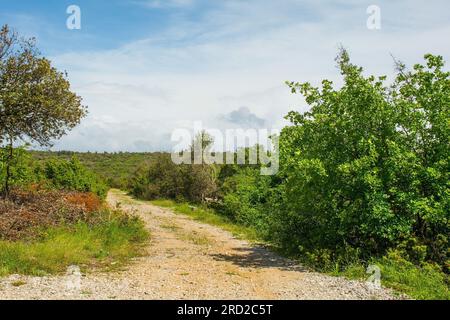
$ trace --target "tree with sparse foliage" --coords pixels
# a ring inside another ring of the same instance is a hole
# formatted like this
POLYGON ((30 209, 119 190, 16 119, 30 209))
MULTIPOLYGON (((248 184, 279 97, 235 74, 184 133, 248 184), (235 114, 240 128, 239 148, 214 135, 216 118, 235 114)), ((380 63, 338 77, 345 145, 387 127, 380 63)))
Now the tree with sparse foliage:
POLYGON ((214 143, 214 137, 204 130, 196 135, 191 144, 190 149, 192 153, 193 164, 188 167, 189 185, 189 198, 197 202, 204 202, 209 197, 213 196, 217 190, 217 178, 218 174, 216 166, 212 164, 208 166, 205 158, 206 154, 210 154, 214 143))
POLYGON ((22 142, 34 142, 41 146, 51 146, 52 140, 60 138, 70 130, 75 127, 86 114, 86 107, 81 105, 81 98, 71 91, 70 84, 67 78, 67 74, 59 71, 51 65, 51 62, 40 54, 35 45, 35 39, 22 39, 6 25, 0 29, 0 144, 7 149, 8 155, 5 160, 5 176, 3 186, 3 195, 8 196, 10 187, 11 171, 14 155, 14 146, 22 142))

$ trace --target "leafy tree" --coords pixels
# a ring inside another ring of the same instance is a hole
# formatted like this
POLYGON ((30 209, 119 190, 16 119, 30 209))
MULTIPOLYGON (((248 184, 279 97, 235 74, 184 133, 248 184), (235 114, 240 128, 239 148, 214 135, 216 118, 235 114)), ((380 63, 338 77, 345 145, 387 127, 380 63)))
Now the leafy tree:
POLYGON ((14 145, 22 141, 35 142, 41 146, 50 146, 53 139, 58 139, 78 124, 80 120, 86 113, 86 108, 81 105, 81 98, 70 90, 70 84, 65 73, 57 71, 46 58, 42 57, 36 48, 34 39, 22 39, 5 24, 0 31, 0 144, 7 144, 8 154, 5 165, 5 175, 3 191, 5 196, 9 194, 11 175, 11 167, 14 156, 14 145))
POLYGON ((193 161, 192 165, 185 166, 187 173, 188 199, 197 202, 204 202, 209 197, 213 196, 217 190, 218 168, 213 164, 207 164, 206 155, 212 153, 212 147, 214 143, 214 138, 207 132, 203 130, 196 135, 191 144, 190 148, 192 160, 193 161))
POLYGON ((416 239, 427 247, 425 257, 443 264, 447 258, 450 210, 449 203, 449 136, 450 74, 442 70, 444 63, 442 57, 426 55, 426 65, 415 65, 412 71, 408 71, 400 63, 395 83, 391 87, 385 84, 385 77, 364 76, 362 68, 351 64, 347 51, 343 50, 336 60, 345 82, 340 89, 334 89, 332 81, 324 80, 321 89, 313 87, 308 83, 288 83, 293 93, 301 93, 312 108, 306 113, 290 112, 287 117, 294 125, 283 129, 280 144, 283 183, 281 196, 283 205, 277 217, 275 234, 287 235, 293 247, 328 248, 334 251, 347 246, 361 249, 363 254, 383 253, 388 249, 416 239))

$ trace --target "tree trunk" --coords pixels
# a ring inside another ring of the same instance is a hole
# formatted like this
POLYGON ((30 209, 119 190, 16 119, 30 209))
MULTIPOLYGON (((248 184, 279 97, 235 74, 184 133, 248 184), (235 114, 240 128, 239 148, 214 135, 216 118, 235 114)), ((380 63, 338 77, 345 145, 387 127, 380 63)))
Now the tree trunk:
POLYGON ((13 159, 13 140, 14 139, 10 138, 8 148, 9 146, 9 152, 6 163, 6 172, 4 190, 4 196, 6 200, 9 196, 10 192, 10 186, 9 182, 11 178, 11 167, 13 159))

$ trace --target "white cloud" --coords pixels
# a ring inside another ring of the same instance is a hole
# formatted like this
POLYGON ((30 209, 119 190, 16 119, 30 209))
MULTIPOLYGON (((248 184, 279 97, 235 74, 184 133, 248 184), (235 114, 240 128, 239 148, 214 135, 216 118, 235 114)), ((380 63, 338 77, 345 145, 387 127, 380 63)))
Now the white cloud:
POLYGON ((133 2, 135 3, 142 6, 153 9, 162 8, 163 8, 183 7, 192 5, 194 2, 194 0, 147 0, 145 1, 137 1, 133 2))
MULTIPOLYGON (((442 18, 449 8, 447 1, 437 1, 435 6, 417 1, 379 2, 382 12, 382 28, 379 32, 366 29, 366 4, 356 1, 329 1, 327 5, 313 1, 245 1, 227 0, 217 8, 207 11, 195 21, 177 15, 172 26, 163 32, 113 50, 92 52, 76 52, 53 57, 54 62, 61 68, 68 70, 75 90, 84 97, 90 108, 90 116, 72 134, 58 143, 57 148, 89 150, 136 150, 140 147, 170 149, 169 133, 176 127, 186 127, 198 120, 204 121, 205 126, 222 128, 226 125, 218 116, 246 106, 269 126, 281 127, 285 124, 283 117, 291 109, 303 110, 307 108, 299 96, 292 96, 284 84, 285 80, 310 81, 316 84, 324 78, 340 81, 333 59, 340 43, 349 49, 354 61, 364 66, 369 73, 392 75, 393 65, 390 53, 410 64, 421 61, 425 52, 439 53, 449 60, 450 48, 445 40, 450 36, 450 23, 442 18)), ((164 5, 187 5, 189 1, 168 1, 164 5)))

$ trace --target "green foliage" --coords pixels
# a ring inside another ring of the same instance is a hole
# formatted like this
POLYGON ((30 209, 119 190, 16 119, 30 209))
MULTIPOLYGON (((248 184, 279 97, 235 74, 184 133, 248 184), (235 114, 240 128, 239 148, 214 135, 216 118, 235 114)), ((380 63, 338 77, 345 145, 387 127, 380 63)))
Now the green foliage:
POLYGON ((37 175, 42 179, 43 178, 46 184, 53 188, 64 190, 71 190, 85 192, 92 192, 96 194, 101 198, 105 198, 108 188, 95 174, 87 169, 74 157, 69 161, 52 159, 45 163, 42 168, 37 168, 36 171, 37 175))
POLYGON ((390 287, 407 294, 411 297, 417 299, 433 299, 450 300, 449 284, 450 280, 449 275, 442 273, 439 267, 435 265, 427 263, 418 266, 404 258, 400 251, 392 250, 384 257, 372 262, 380 267, 382 276, 381 280, 383 285, 390 287))
POLYGON ((13 165, 15 153, 13 149, 18 142, 34 142, 42 146, 50 146, 52 140, 60 138, 77 125, 87 112, 85 107, 81 105, 81 98, 71 91, 70 85, 65 72, 61 72, 54 68, 49 60, 41 56, 36 47, 34 39, 24 39, 20 37, 5 24, 0 30, 0 147, 6 144, 8 148, 8 155, 2 159, 2 165, 6 167, 3 182, 2 194, 7 198, 10 191, 11 169, 13 165))
POLYGON ((270 185, 271 179, 267 176, 261 176, 259 170, 250 168, 242 168, 235 175, 225 178, 220 191, 224 194, 222 203, 220 207, 223 213, 238 223, 247 226, 252 226, 258 229, 262 234, 267 232, 267 219, 268 213, 266 210, 266 204, 269 199, 270 193, 270 185))
POLYGON ((146 199, 168 198, 173 199, 177 197, 183 197, 187 195, 187 191, 185 187, 184 168, 173 163, 170 158, 169 154, 159 156, 154 162, 149 165, 138 169, 132 179, 131 188, 131 193, 136 196, 146 199))
POLYGON ((54 159, 69 160, 75 157, 87 168, 95 173, 112 188, 117 188, 125 190, 129 188, 129 181, 134 174, 137 168, 147 165, 162 153, 157 152, 153 153, 138 153, 120 152, 114 153, 100 152, 84 152, 58 151, 54 152, 46 151, 30 151, 31 154, 34 160, 40 163, 45 162, 50 159, 54 159))
MULTIPOLYGON (((25 148, 26 147, 18 147, 13 149, 13 156, 12 161, 10 164, 10 186, 25 186, 30 183, 35 182, 35 176, 32 168, 30 165, 30 157, 25 148)), ((7 173, 7 159, 9 156, 9 148, 0 148, 0 180, 1 188, 3 188, 7 173)))
POLYGON ((293 91, 303 93, 312 110, 302 114, 292 111, 287 117, 294 125, 284 129, 281 136, 280 145, 283 185, 283 204, 274 221, 275 235, 282 235, 277 241, 294 249, 301 245, 307 248, 323 248, 336 252, 349 245, 360 250, 363 257, 381 254, 413 238, 419 243, 421 259, 436 261, 443 267, 448 257, 449 211, 449 132, 450 80, 449 73, 442 72, 443 58, 426 55, 426 66, 416 65, 413 71, 407 73, 401 65, 395 83, 391 88, 384 84, 385 77, 365 77, 360 68, 351 64, 346 52, 342 51, 337 60, 344 79, 344 85, 338 90, 333 89, 332 81, 323 80, 321 90, 308 84, 288 83, 293 91))
POLYGON ((161 198, 177 199, 178 200, 187 199, 194 202, 202 202, 208 197, 213 196, 216 189, 215 179, 216 173, 216 167, 202 164, 194 165, 177 165, 171 159, 170 154, 160 154, 148 165, 140 167, 135 173, 131 180, 130 187, 132 194, 139 198, 150 200, 161 198))
MULTIPOLYGON (((18 187, 23 189, 27 189, 33 184, 40 184, 52 189, 63 189, 69 191, 92 192, 105 199, 108 187, 98 175, 85 167, 76 157, 66 160, 53 157, 45 158, 45 161, 35 161, 34 152, 30 152, 26 150, 26 146, 12 149, 13 153, 12 162, 9 163, 9 169, 10 173, 9 184, 12 187, 18 187)), ((0 182, 3 187, 6 178, 7 166, 7 160, 10 150, 7 146, 6 148, 0 148, 0 182)))
POLYGON ((83 222, 70 226, 52 228, 43 230, 40 238, 30 242, 15 241, 17 242, 0 241, 0 276, 19 273, 42 276, 43 275, 64 272, 69 265, 92 265, 110 268, 112 261, 116 267, 121 265, 129 259, 141 253, 141 244, 149 237, 142 222, 137 218, 124 216, 123 214, 115 213, 109 218, 102 219, 100 223, 92 225, 83 222))

